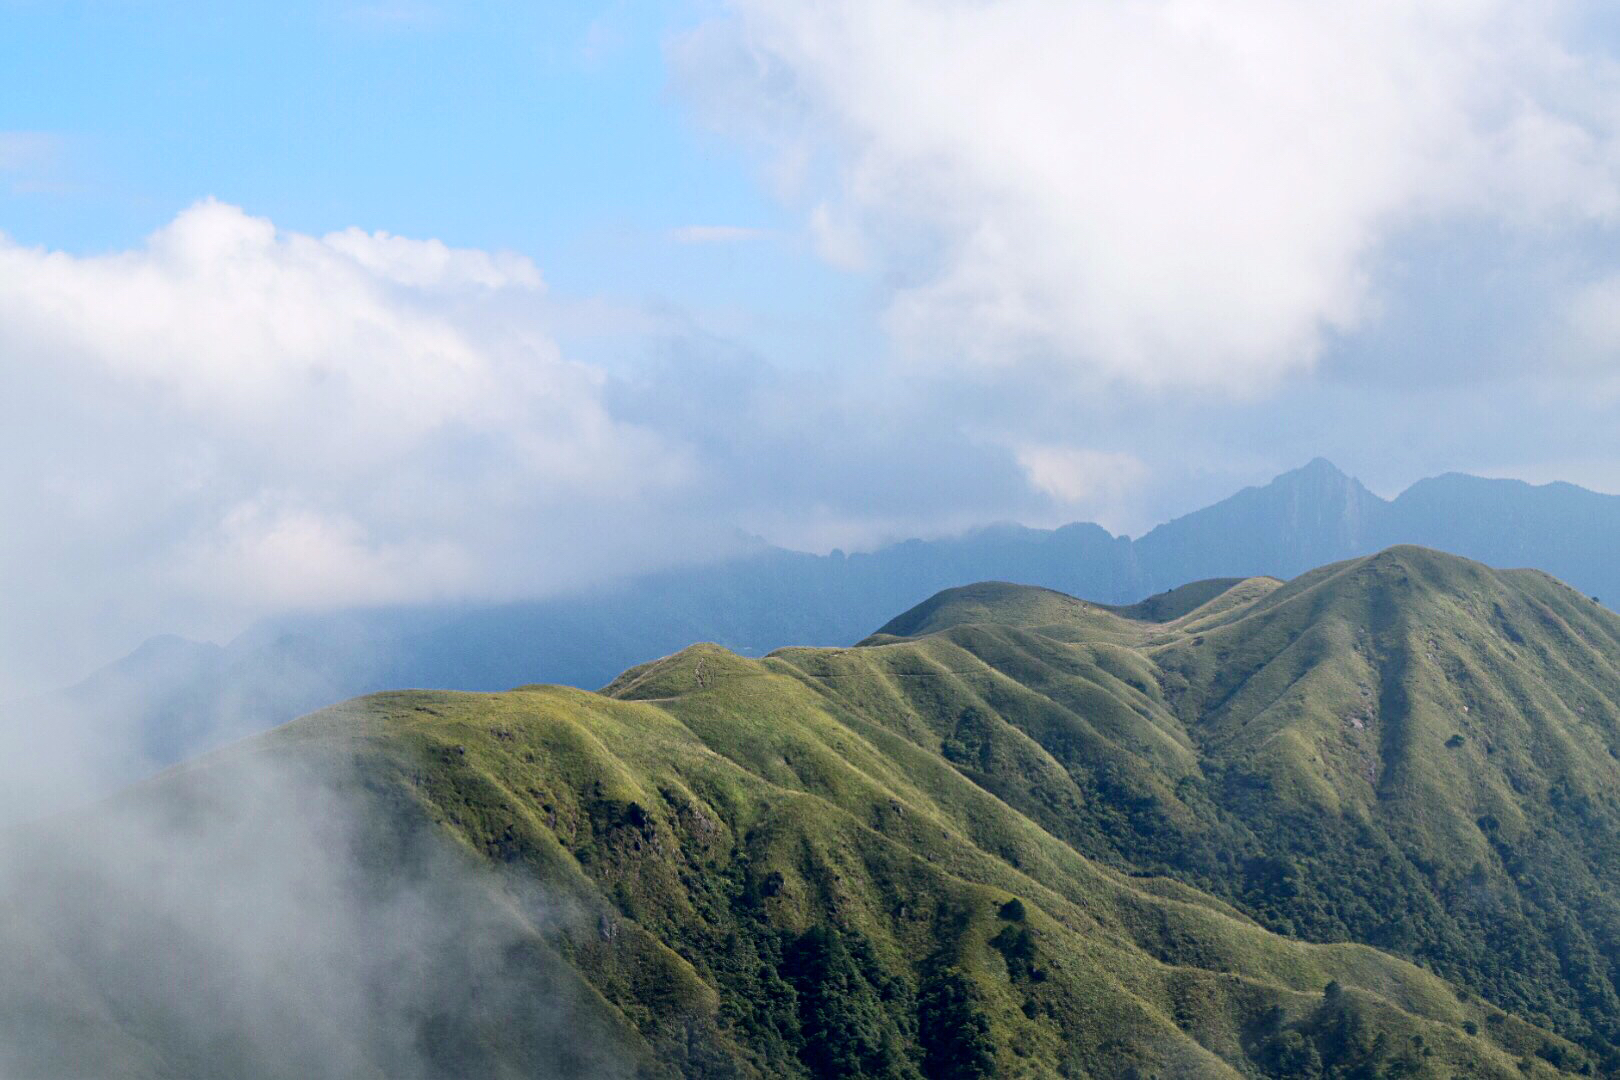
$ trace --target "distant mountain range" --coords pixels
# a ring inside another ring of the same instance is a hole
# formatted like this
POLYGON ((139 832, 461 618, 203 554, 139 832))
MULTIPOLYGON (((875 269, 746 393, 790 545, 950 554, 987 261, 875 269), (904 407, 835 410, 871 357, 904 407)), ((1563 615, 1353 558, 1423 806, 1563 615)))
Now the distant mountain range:
POLYGON ((1420 481, 1391 501, 1381 498, 1325 460, 1320 460, 1165 524, 1134 540, 1087 523, 1046 530, 999 524, 953 538, 899 543, 871 553, 814 555, 772 547, 719 563, 662 571, 600 588, 529 602, 365 610, 269 619, 224 647, 163 636, 35 708, 66 722, 131 730, 151 762, 170 763, 226 738, 264 729, 318 707, 362 693, 403 686, 492 691, 534 682, 600 687, 626 666, 705 640, 754 656, 787 644, 850 645, 892 614, 949 587, 992 578, 1042 586, 1099 602, 1124 605, 1196 579, 1266 576, 1288 579, 1316 566, 1407 543, 1449 551, 1495 566, 1541 568, 1594 597, 1620 597, 1620 498, 1561 483, 1542 485, 1453 474, 1420 481))

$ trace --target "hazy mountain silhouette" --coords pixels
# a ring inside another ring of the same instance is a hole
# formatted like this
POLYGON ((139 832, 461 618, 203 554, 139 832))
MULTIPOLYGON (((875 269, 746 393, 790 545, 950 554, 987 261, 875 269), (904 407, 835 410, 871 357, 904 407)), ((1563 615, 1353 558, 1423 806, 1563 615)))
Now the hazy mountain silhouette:
POLYGON ((224 648, 159 638, 44 704, 87 723, 136 726, 150 758, 167 763, 225 737, 248 733, 355 694, 403 686, 493 691, 536 681, 595 688, 631 664, 705 640, 754 656, 788 644, 849 645, 894 614, 946 588, 991 579, 1043 586, 1102 603, 1129 604, 1193 580, 1227 577, 1293 577, 1313 567, 1402 544, 1420 544, 1502 567, 1526 566, 1550 572, 1596 598, 1620 596, 1620 498, 1561 483, 1542 485, 1451 474, 1419 482, 1391 501, 1381 498, 1323 459, 1157 527, 1137 540, 1112 535, 1096 524, 1072 524, 1051 531, 999 524, 940 541, 910 540, 869 553, 814 555, 771 547, 720 563, 666 570, 607 586, 535 601, 351 611, 269 619, 224 648))

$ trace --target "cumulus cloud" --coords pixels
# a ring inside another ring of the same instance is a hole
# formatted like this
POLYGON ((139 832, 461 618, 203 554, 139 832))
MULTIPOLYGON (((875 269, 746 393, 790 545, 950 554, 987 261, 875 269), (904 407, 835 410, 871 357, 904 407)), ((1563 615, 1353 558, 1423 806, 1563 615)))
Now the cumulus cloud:
POLYGON ((153 623, 167 609, 256 611, 542 590, 604 573, 673 543, 645 523, 690 481, 692 465, 682 450, 644 425, 620 422, 605 407, 603 373, 565 358, 549 332, 546 289, 538 269, 524 257, 352 229, 320 237, 289 232, 233 206, 210 200, 193 205, 134 249, 83 256, 0 241, 0 368, 9 390, 0 408, 9 438, 0 466, 14 526, 0 542, 0 579, 10 600, 0 653, 24 669, 37 662, 51 631, 153 623))
POLYGON ((1414 222, 1479 216, 1520 227, 1613 221, 1620 204, 1620 95, 1611 61, 1580 54, 1566 43, 1566 7, 1488 0, 1357 3, 1187 0, 838 0, 813 6, 778 0, 734 0, 728 13, 680 41, 673 50, 682 83, 717 123, 766 149, 782 196, 805 207, 810 232, 833 263, 874 269, 891 288, 888 323, 909 356, 996 371, 1027 361, 1137 386, 1263 387, 1316 361, 1326 336, 1360 327, 1375 309, 1379 248, 1414 222))
POLYGON ((0 334, 14 352, 88 370, 145 391, 209 423, 305 451, 331 449, 330 440, 385 455, 426 432, 453 423, 500 423, 533 399, 560 402, 589 426, 590 375, 561 362, 552 343, 537 334, 502 341, 470 320, 456 318, 455 304, 468 292, 540 291, 540 275, 527 260, 447 249, 444 245, 352 230, 324 238, 278 233, 271 222, 209 200, 185 211, 138 250, 88 258, 15 246, 0 247, 0 334))

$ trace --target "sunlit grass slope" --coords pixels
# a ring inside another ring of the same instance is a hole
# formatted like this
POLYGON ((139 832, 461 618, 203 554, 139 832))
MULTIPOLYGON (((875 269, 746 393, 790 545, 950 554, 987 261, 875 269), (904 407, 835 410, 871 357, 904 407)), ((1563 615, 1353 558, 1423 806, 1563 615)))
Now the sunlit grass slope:
MULTIPOLYGON (((943 593, 854 649, 788 649, 756 661, 704 644, 626 672, 598 694, 536 685, 493 696, 419 691, 377 695, 325 710, 167 776, 135 797, 155 799, 194 776, 264 761, 344 766, 350 788, 380 821, 420 821, 490 873, 464 908, 519 917, 536 890, 550 913, 519 966, 528 978, 569 985, 580 1028, 618 1041, 641 1076, 832 1077, 1512 1077, 1594 1072, 1613 1037, 1616 811, 1620 622, 1542 574, 1500 572, 1417 549, 1399 549, 1295 580, 1220 582, 1113 611, 1047 591, 993 584, 943 593)), ((445 1072, 522 1073, 498 1014, 445 1020, 445 1072)), ((370 872, 388 875, 394 846, 380 842, 370 872)), ((132 1036, 161 1046, 161 1022, 132 1036)))
MULTIPOLYGON (((1474 767, 1445 724, 1421 755, 1364 708, 1418 712, 1390 677, 1338 666, 1391 661, 1355 637, 1432 624, 1472 603, 1480 647, 1514 648, 1500 627, 1556 603, 1584 628, 1536 653, 1533 664, 1586 665, 1600 682, 1612 619, 1541 575, 1507 575, 1417 550, 1399 550, 1277 588, 1277 582, 1226 583, 1138 620, 1042 590, 993 585, 951 592, 857 650, 790 649, 758 662, 703 645, 628 672, 598 695, 536 687, 498 696, 386 695, 316 715, 277 734, 274 744, 353 738, 409 774, 414 797, 472 850, 565 890, 584 913, 565 949, 572 963, 664 1061, 686 1046, 686 1070, 828 1071, 814 1029, 826 995, 803 965, 839 985, 838 1002, 870 1030, 858 1073, 923 1074, 944 1024, 924 1006, 948 998, 970 1033, 982 1022, 993 1075, 1298 1074, 1289 1050, 1348 1060, 1360 1051, 1337 1044, 1322 987, 1335 981, 1387 1058, 1461 1076, 1590 1059, 1408 964, 1349 942, 1373 942, 1475 986, 1485 997, 1583 1038, 1593 1021, 1560 972, 1500 962, 1445 890, 1454 885, 1503 905, 1521 897, 1508 861, 1465 833, 1494 806, 1502 830, 1523 827, 1499 787, 1521 752, 1500 734, 1474 767), (796 957, 826 929, 849 955, 838 973, 796 957), (1499 796, 1507 804, 1461 804, 1463 786, 1499 796), (1309 946, 1260 928, 1281 930, 1343 945, 1309 946), (1440 867, 1468 855, 1456 883, 1440 867), (999 914, 1015 898, 1025 914, 1015 922, 999 914)), ((1548 928, 1520 914, 1521 952, 1558 954, 1548 928)), ((1524 687, 1553 674, 1520 671, 1524 687)))
POLYGON ((1318 941, 1365 941, 1416 960, 1511 1009, 1581 1040, 1612 1064, 1617 1035, 1616 968, 1620 947, 1620 619, 1538 571, 1500 571, 1416 547, 1323 568, 1285 585, 1245 582, 1172 621, 1146 626, 1128 656, 1112 629, 1090 637, 1090 614, 1053 633, 1046 617, 985 619, 965 608, 958 620, 936 603, 924 637, 873 651, 953 650, 952 670, 983 672, 960 683, 962 699, 932 713, 957 725, 934 733, 966 772, 1024 796, 1021 807, 1089 855, 1132 868, 1168 874, 1218 894, 1273 929, 1318 941), (1049 798, 1067 779, 1069 805, 1043 815, 1049 798))
MULTIPOLYGON (((1271 934, 1220 901, 1166 879, 1140 879, 1097 865, 908 734, 866 720, 819 689, 780 660, 748 661, 712 647, 698 647, 627 675, 604 697, 551 687, 491 696, 413 693, 373 697, 310 717, 278 733, 266 751, 356 758, 367 776, 407 791, 473 855, 540 882, 566 911, 556 942, 569 963, 642 1040, 649 1071, 695 1075, 1048 1076, 1246 1076, 1268 1061, 1285 1070, 1284 1047, 1412 1063, 1438 1075, 1520 1075, 1516 1062, 1557 1041, 1472 1000, 1421 969, 1359 945, 1306 945, 1271 934)), ((917 678, 919 671, 887 671, 885 678, 917 678)))

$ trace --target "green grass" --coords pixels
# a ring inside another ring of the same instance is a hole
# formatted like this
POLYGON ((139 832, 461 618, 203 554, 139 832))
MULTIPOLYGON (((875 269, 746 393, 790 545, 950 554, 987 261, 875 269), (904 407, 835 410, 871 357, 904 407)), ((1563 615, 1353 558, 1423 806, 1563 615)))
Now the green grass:
MULTIPOLYGON (((486 901, 497 909, 516 882, 539 887, 563 916, 535 939, 577 979, 593 1023, 625 1041, 644 1076, 1513 1077, 1593 1070, 1617 1043, 1612 957, 1620 956, 1620 800, 1620 621, 1542 574, 1498 571, 1416 549, 1400 549, 1279 584, 1267 579, 1193 587, 1116 611, 1046 591, 994 584, 942 593, 854 649, 788 649, 755 661, 703 644, 628 671, 598 694, 541 685, 496 695, 414 692, 377 695, 325 710, 199 762, 190 772, 227 771, 257 761, 347 763, 354 788, 380 816, 417 816, 477 864, 502 870, 486 901)), ((136 795, 160 800, 189 774, 182 770, 136 795)))

